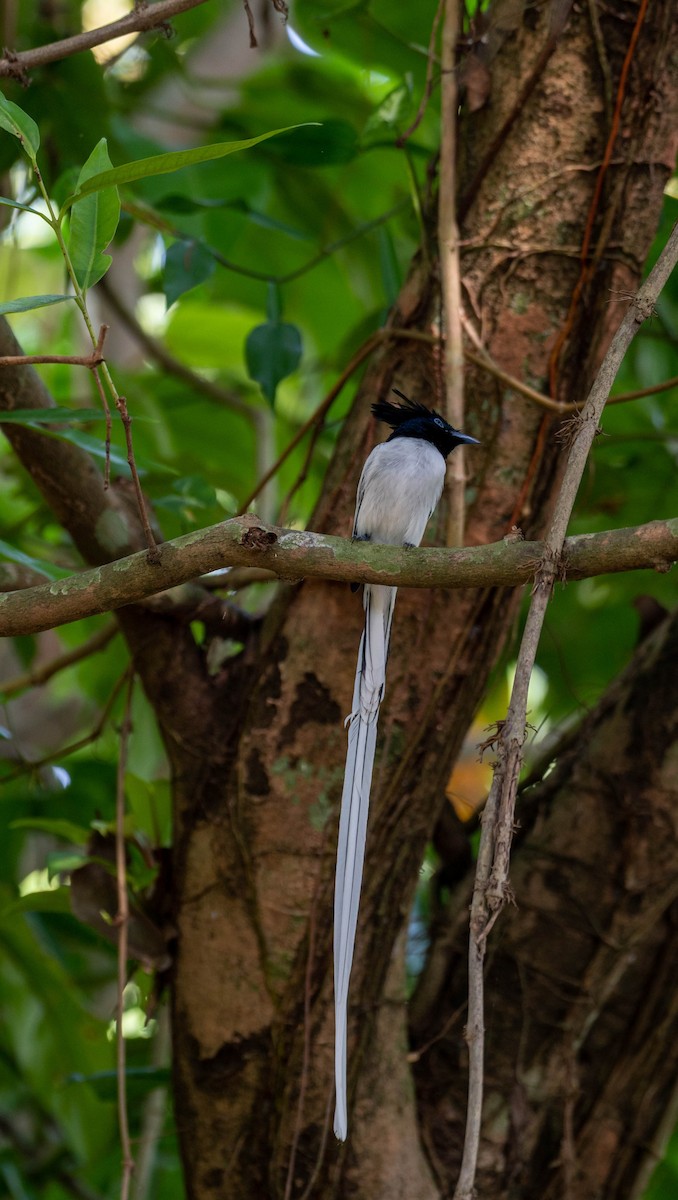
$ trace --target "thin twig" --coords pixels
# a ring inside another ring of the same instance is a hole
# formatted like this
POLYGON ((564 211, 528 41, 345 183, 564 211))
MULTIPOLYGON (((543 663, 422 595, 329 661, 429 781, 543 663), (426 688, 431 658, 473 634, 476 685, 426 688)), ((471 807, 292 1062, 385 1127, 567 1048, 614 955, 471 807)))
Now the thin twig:
POLYGON ((112 429, 112 420, 110 408, 99 370, 94 370, 93 375, 104 413, 105 419, 105 447, 104 470, 104 490, 106 491, 110 486, 110 456, 112 429))
POLYGON ((30 355, 4 356, 0 357, 0 367, 7 366, 53 364, 59 364, 81 366, 92 369, 99 365, 103 360, 103 356, 96 351, 86 356, 70 355, 30 355))
POLYGON ((472 1200, 480 1139, 483 1091, 484 1027, 483 968, 488 934, 505 904, 511 897, 508 877, 516 795, 526 733, 528 689, 546 610, 554 583, 562 568, 566 531, 589 454, 609 392, 623 358, 640 325, 652 314, 656 300, 678 260, 678 227, 677 223, 653 270, 632 301, 608 349, 580 417, 577 431, 571 446, 551 525, 546 538, 519 652, 509 708, 497 738, 497 764, 482 821, 481 840, 471 910, 469 946, 469 1013, 467 1038, 469 1045, 469 1081, 467 1125, 462 1164, 454 1200, 472 1200))
POLYGON ((157 0, 152 4, 135 4, 133 10, 118 20, 92 30, 88 30, 66 38, 21 52, 7 51, 0 60, 0 76, 24 80, 28 71, 93 48, 113 39, 130 33, 147 31, 162 26, 174 16, 203 4, 207 0, 157 0))
MULTIPOLYGON (((409 209, 412 203, 409 197, 397 204, 387 211, 352 229, 340 238, 324 246, 315 254, 299 266, 282 275, 278 275, 236 263, 226 257, 213 246, 201 240, 200 245, 219 265, 230 271, 248 278, 281 286, 294 281, 309 272, 339 250, 383 225, 394 217, 409 209)), ((136 200, 124 199, 122 206, 127 213, 141 222, 177 239, 186 239, 187 234, 152 209, 136 200)))
MULTIPOLYGON (((442 32, 441 135, 439 196, 438 205, 438 236, 443 317, 445 340, 442 362, 446 418, 454 428, 462 429, 464 422, 464 385, 459 234, 456 215, 456 156, 458 99, 456 69, 457 42, 461 26, 459 0, 445 0, 442 32)), ((463 545, 465 517, 465 464, 462 446, 450 458, 447 465, 448 507, 446 544, 450 546, 463 545)))
POLYGON ((330 1129, 330 1120, 331 1108, 334 1097, 332 1089, 328 1089, 328 1093, 323 1124, 323 1132, 316 1160, 306 1187, 299 1200, 309 1200, 312 1193, 321 1168, 324 1161, 330 1129))
MULTIPOLYGON (((294 1131, 292 1141, 284 1196, 283 1200, 291 1200, 298 1143, 303 1121, 305 1096, 307 1088, 311 1053, 311 1018, 312 978, 315 953, 316 925, 322 878, 323 873, 319 872, 313 894, 309 916, 309 929, 308 946, 304 985, 304 1036, 300 1083, 294 1131)), ((318 852, 319 859, 322 860, 325 838, 323 833, 323 840, 318 852)))
POLYGON ((415 117, 408 129, 396 140, 396 147, 402 148, 420 125, 427 108, 433 88, 433 72, 435 56, 435 48, 442 11, 445 0, 438 0, 438 4, 432 24, 428 50, 425 82, 421 100, 415 117))
POLYGON ((121 418, 125 433, 127 452, 127 460, 130 468, 140 516, 148 548, 148 557, 150 562, 157 564, 160 560, 160 551, 151 528, 145 500, 142 489, 134 456, 131 431, 132 419, 128 411, 125 396, 115 394, 115 403, 121 418))
POLYGON ((674 376, 657 384, 608 397, 607 405, 631 401, 641 398, 667 391, 678 387, 678 376, 674 376))
POLYGON ((293 498, 306 480, 317 442, 322 432, 325 422, 320 418, 314 425, 311 434, 302 466, 295 480, 284 499, 279 511, 278 518, 281 523, 285 523, 293 498))
POLYGON ((89 639, 77 647, 60 655, 41 665, 32 667, 27 671, 0 684, 0 693, 6 699, 25 689, 43 685, 60 672, 105 648, 120 630, 116 622, 110 622, 89 639))
MULTIPOLYGON (((152 1200, 152 1192, 153 1174, 158 1154, 158 1150, 168 1109, 168 1086, 162 1085, 152 1089, 144 1102, 140 1135, 138 1141, 132 1193, 133 1200, 152 1200)), ((162 1004, 157 1014, 157 1031, 153 1040, 152 1053, 152 1066, 156 1068, 167 1068, 171 1058, 171 1033, 168 1004, 162 1004)))
POLYGON ((367 339, 354 355, 324 399, 308 420, 300 427, 283 452, 269 470, 259 481, 241 507, 240 514, 246 512, 257 497, 277 472, 308 431, 324 418, 350 377, 382 340, 382 332, 378 331, 367 339))
MULTIPOLYGON (((107 327, 102 326, 97 336, 87 305, 86 294, 87 288, 83 289, 74 266, 61 224, 36 162, 32 161, 33 172, 48 213, 49 221, 57 240, 74 293, 74 299, 81 313, 95 354, 102 352, 107 327)), ((146 537, 150 562, 158 562, 159 552, 150 526, 145 502, 139 481, 131 439, 129 422, 125 427, 128 450, 128 459, 137 497, 140 518, 146 537)), ((126 402, 120 396, 104 357, 94 369, 97 376, 99 372, 124 421, 126 413, 126 402)), ((101 386, 100 394, 104 395, 101 386)))
POLYGON ((125 779, 131 723, 131 709, 134 681, 134 671, 128 669, 127 692, 120 734, 116 789, 116 821, 115 840, 118 907, 116 922, 118 932, 116 1052, 118 1111, 122 1155, 121 1200, 128 1200, 134 1162, 132 1154, 127 1106, 126 1079, 126 1052, 123 1026, 124 1004, 124 993, 127 980, 127 968, 129 901, 127 888, 125 824, 125 779))
POLYGON ((248 0, 243 0, 244 8, 248 23, 249 39, 249 44, 250 48, 257 48, 258 44, 255 27, 254 17, 248 0))
MULTIPOLYGON (((476 335, 472 340, 477 347, 477 351, 464 347, 464 359, 488 372, 512 390, 547 410, 564 416, 581 411, 581 404, 576 402, 566 403, 559 402, 531 387, 499 366, 482 345, 476 335)), ((678 376, 674 376, 657 384, 627 392, 617 394, 608 398, 607 405, 629 402, 641 398, 667 391, 678 386, 678 376)), ((438 344, 440 340, 438 336, 424 331, 394 327, 388 327, 380 332, 384 338, 392 337, 422 341, 432 345, 438 344)), ((462 314, 462 323, 469 336, 474 329, 462 314)))
POLYGON ((466 1001, 451 1012, 438 1032, 427 1041, 421 1045, 414 1048, 407 1054, 407 1062, 414 1064, 418 1063, 428 1052, 432 1047, 445 1037, 454 1024, 462 1015, 467 1007, 467 1001, 466 1001))
POLYGON ((61 747, 38 760, 24 761, 12 771, 2 775, 2 782, 6 783, 25 774, 36 771, 56 761, 66 758, 96 741, 101 735, 109 719, 120 692, 127 678, 128 668, 124 671, 114 685, 109 697, 95 724, 90 733, 72 743, 61 747))

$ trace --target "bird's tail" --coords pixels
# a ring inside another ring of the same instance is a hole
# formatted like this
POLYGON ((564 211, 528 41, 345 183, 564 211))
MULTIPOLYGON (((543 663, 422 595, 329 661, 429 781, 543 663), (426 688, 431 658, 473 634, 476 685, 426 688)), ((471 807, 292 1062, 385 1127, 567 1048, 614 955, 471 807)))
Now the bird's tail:
POLYGON ((384 694, 386 664, 396 589, 382 586, 366 586, 364 590, 365 625, 359 649, 352 708, 349 724, 348 747, 341 807, 335 882, 334 926, 335 1046, 336 1103, 334 1125, 335 1136, 343 1141, 347 1134, 346 1050, 348 994, 355 939, 362 877, 371 781, 375 754, 379 708, 384 694))

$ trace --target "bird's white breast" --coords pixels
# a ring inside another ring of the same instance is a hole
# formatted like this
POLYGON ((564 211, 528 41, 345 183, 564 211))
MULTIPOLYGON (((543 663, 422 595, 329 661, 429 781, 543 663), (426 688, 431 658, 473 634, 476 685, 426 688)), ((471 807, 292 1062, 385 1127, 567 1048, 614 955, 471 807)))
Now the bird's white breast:
POLYGON ((365 463, 358 487, 358 501, 354 534, 378 542, 397 545, 407 544, 420 545, 427 522, 441 495, 444 483, 446 467, 444 457, 431 443, 419 438, 402 437, 377 445, 373 450, 365 463))

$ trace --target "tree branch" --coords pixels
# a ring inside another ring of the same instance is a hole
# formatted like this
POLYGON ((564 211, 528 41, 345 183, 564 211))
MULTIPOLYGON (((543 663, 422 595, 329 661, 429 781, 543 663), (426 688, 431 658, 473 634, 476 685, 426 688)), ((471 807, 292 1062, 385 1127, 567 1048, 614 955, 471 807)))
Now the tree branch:
POLYGON ((73 55, 129 33, 149 31, 162 25, 174 16, 207 2, 207 0, 158 0, 152 4, 145 3, 137 4, 131 12, 118 20, 92 30, 84 31, 79 34, 21 52, 6 51, 0 59, 0 77, 9 77, 21 80, 25 79, 26 72, 73 55))
POLYGON ((112 621, 82 644, 22 673, 0 684, 0 693, 5 700, 18 692, 43 685, 60 672, 105 648, 119 631, 117 623, 112 621))
POLYGON ((96 368, 104 361, 103 344, 108 327, 104 325, 100 329, 99 339, 96 346, 89 355, 52 355, 48 354, 36 355, 13 355, 0 357, 0 367, 27 365, 50 364, 80 365, 92 369, 96 368))
MULTIPOLYGON (((484 546, 456 549, 409 549, 352 542, 348 539, 268 526, 251 513, 160 544, 160 563, 152 564, 145 550, 58 581, 0 595, 0 637, 29 634, 137 602, 226 565, 265 568, 284 580, 298 581, 307 578, 425 588, 518 587, 533 578, 545 552, 545 544, 510 538, 484 546)), ((678 558, 678 518, 628 528, 567 538, 559 577, 575 580, 601 574, 636 569, 668 570, 678 558)))
POLYGON ((561 577, 569 540, 565 536, 588 457, 607 399, 625 353, 639 328, 652 314, 658 297, 678 260, 678 228, 676 224, 655 266, 630 303, 597 374, 581 415, 573 419, 575 431, 551 524, 546 537, 519 652, 507 718, 499 725, 496 740, 497 763, 483 817, 481 838, 471 908, 469 946, 469 1002, 467 1028, 469 1051, 469 1080, 467 1122, 462 1163, 454 1200, 469 1200, 473 1197, 482 1118, 484 1055, 484 1013, 483 970, 487 938, 501 910, 511 897, 508 879, 516 797, 526 732, 528 689, 548 603, 556 580, 561 577))
POLYGON ((117 951, 116 1058, 118 1117, 122 1155, 121 1200, 128 1200, 132 1173, 135 1165, 132 1153, 128 1113, 126 1074, 126 1049, 123 1029, 124 1009, 124 994, 127 981, 127 965, 129 938, 129 899, 127 887, 126 847, 125 830, 125 780, 128 756, 134 681, 134 672, 130 669, 128 679, 124 713, 122 722, 116 780, 115 860, 118 904, 115 922, 118 934, 117 951))

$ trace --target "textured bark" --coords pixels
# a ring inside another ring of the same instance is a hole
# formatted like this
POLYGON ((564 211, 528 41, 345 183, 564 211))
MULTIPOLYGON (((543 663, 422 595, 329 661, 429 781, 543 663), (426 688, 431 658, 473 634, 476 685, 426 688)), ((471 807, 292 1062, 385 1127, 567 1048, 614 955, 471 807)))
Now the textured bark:
MULTIPOLYGON (((222 799, 205 811, 193 804, 179 824, 180 886, 175 1038, 178 1079, 177 1110, 193 1197, 282 1195, 296 1138, 291 1195, 409 1196, 429 1196, 432 1178, 416 1136, 414 1106, 403 1056, 393 1070, 395 1029, 404 1050, 404 992, 390 968, 450 767, 516 611, 517 596, 495 591, 403 595, 398 600, 367 846, 367 868, 352 985, 352 1031, 349 1060, 353 1139, 342 1149, 327 1137, 332 1086, 330 922, 336 808, 325 833, 316 828, 327 804, 338 801, 345 743, 342 719, 348 709, 361 621, 361 607, 342 587, 322 584, 292 589, 272 614, 262 644, 262 669, 252 691, 224 808, 222 799), (389 1129, 389 1154, 378 1152, 376 1142, 389 1129)), ((493 355, 502 365, 543 388, 550 346, 564 320, 579 270, 578 249, 606 136, 602 88, 586 13, 577 11, 467 212, 463 263, 466 292, 493 355)), ((624 111, 626 136, 617 148, 597 222, 601 256, 564 357, 560 399, 582 398, 619 318, 609 291, 633 289, 656 225, 663 185, 673 160, 675 94, 666 63, 671 4, 652 5, 639 44, 624 111)), ((468 431, 481 437, 468 530, 470 542, 496 541, 517 518, 531 537, 542 532, 561 459, 552 419, 472 372, 468 382, 468 431), (528 470, 532 474, 524 503, 519 499, 528 470)), ((357 473, 373 440, 366 401, 396 384, 415 394, 436 393, 436 361, 406 339, 379 354, 345 427, 312 528, 322 531, 348 532, 357 473)), ((493 102, 467 125, 466 183, 509 112, 545 41, 544 10, 530 8, 493 65, 493 102)), ((427 329, 439 310, 435 278, 416 263, 394 316, 394 325, 427 329)), ((616 80, 629 37, 628 21, 606 18, 607 53, 616 80)), ((452 1122, 446 1132, 458 1144, 462 1122, 452 1122)))
MULTIPOLYGON (((519 595, 498 590, 404 593, 398 598, 368 841, 366 876, 353 980, 350 1047, 351 1141, 338 1148, 329 1131, 332 1073, 330 928, 333 858, 345 740, 342 719, 349 707, 362 613, 359 600, 337 583, 284 587, 262 633, 214 679, 190 635, 170 618, 128 607, 118 615, 168 747, 175 787, 174 899, 177 948, 173 989, 176 1118, 191 1200, 282 1197, 290 1176, 289 1196, 425 1199, 447 1189, 462 1131, 461 1082, 451 1102, 450 1059, 438 1065, 440 1089, 422 1108, 423 1152, 406 1055, 405 1006, 400 933, 457 750, 516 614, 519 595)), ((462 235, 465 299, 493 356, 508 370, 544 388, 550 347, 562 327, 579 271, 577 255, 609 125, 587 11, 577 9, 477 189, 477 168, 498 137, 543 49, 550 6, 528 6, 492 62, 492 100, 463 129, 462 191, 470 195, 462 235)), ((674 160, 676 80, 667 63, 678 20, 673 0, 654 0, 646 17, 629 78, 623 125, 596 219, 596 270, 584 294, 560 370, 559 399, 581 399, 619 319, 609 290, 632 291, 657 225, 663 185, 674 160)), ((474 544, 499 541, 518 520, 529 538, 541 536, 562 457, 553 420, 474 370, 467 379, 468 431, 483 438, 474 466, 467 539, 474 544)), ((85 456, 30 431, 6 428, 14 446, 88 562, 96 563, 140 547, 131 504, 101 495, 85 456), (126 535, 110 542, 109 520, 126 535)), ((437 394, 437 361, 418 343, 399 338, 378 353, 345 426, 312 527, 321 532, 348 533, 358 472, 374 438, 367 402, 395 383, 415 395, 437 394)), ((435 273, 417 261, 400 298, 393 325, 428 330, 439 309, 435 273)), ((601 17, 610 69, 617 81, 637 7, 623 2, 601 17)), ((510 1114, 520 1170, 542 1170, 541 1141, 520 1124, 522 1094, 510 1114)), ((486 1150, 501 1138, 507 1103, 500 1061, 492 1062, 486 1150)), ((1 402, 18 407, 13 387, 38 388, 15 373, 3 377, 1 402)), ((547 1032, 535 1052, 543 1075, 549 1065, 547 1032)), ((492 1011, 508 1022, 500 979, 492 1011)), ((483 1164, 491 1187, 499 1173, 483 1164)))
MULTIPOLYGON (((477 1193, 485 1198, 624 1200, 639 1197, 662 1150, 664 1115, 672 1112, 678 1061, 678 1001, 676 993, 678 862, 678 616, 673 616, 642 644, 624 675, 613 684, 543 784, 523 794, 512 874, 516 905, 504 914, 490 949, 487 972, 487 1084, 477 1193)), ((415 1042, 429 1047, 418 1060, 417 1079, 422 1130, 443 1195, 453 1190, 461 1147, 453 1132, 463 1126, 467 1072, 463 1030, 468 883, 460 887, 440 928, 412 1010, 416 1020, 415 1042)))

